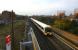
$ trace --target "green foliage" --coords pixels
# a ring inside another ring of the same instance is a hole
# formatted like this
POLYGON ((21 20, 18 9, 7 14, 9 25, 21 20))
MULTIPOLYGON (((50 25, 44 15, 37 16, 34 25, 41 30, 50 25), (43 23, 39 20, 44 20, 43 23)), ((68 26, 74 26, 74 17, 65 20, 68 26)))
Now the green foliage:
POLYGON ((46 24, 50 24, 53 23, 54 19, 53 19, 49 17, 38 17, 38 19, 36 19, 46 24))
POLYGON ((76 21, 74 19, 71 23, 71 28, 70 29, 71 31, 70 32, 77 34, 78 34, 78 25, 76 21))
POLYGON ((66 20, 59 19, 55 20, 53 26, 61 29, 68 30, 70 27, 70 23, 71 25, 70 21, 66 20))
MULTIPOLYGON (((14 30, 15 42, 15 50, 19 50, 19 41, 24 38, 24 31, 25 25, 24 20, 17 20, 14 24, 14 30)), ((0 46, 0 48, 4 49, 5 43, 5 37, 7 34, 11 34, 11 24, 6 24, 8 25, 0 25, 1 26, 0 29, 0 38, 3 38, 0 43, 1 43, 0 46)))
POLYGON ((76 34, 78 34, 78 27, 76 28, 75 28, 73 32, 76 34))
POLYGON ((56 19, 52 25, 52 26, 56 27, 60 29, 62 29, 66 31, 68 31, 75 34, 78 34, 78 25, 76 21, 75 20, 71 21, 62 19, 56 19))

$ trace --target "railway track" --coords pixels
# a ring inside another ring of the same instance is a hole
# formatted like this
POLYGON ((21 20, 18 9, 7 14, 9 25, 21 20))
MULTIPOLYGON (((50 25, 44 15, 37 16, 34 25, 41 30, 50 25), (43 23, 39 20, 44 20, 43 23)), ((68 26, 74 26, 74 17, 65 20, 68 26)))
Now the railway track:
POLYGON ((41 49, 42 50, 78 50, 78 47, 77 47, 73 44, 65 39, 59 35, 58 36, 57 32, 52 32, 53 35, 51 36, 45 36, 41 30, 32 22, 31 21, 31 25, 33 29, 36 36, 38 42, 41 49))
POLYGON ((54 31, 53 35, 58 39, 70 48, 72 48, 74 50, 78 50, 78 37, 70 34, 71 33, 69 33, 56 28, 57 29, 54 28, 52 29, 57 31, 54 31), (66 33, 67 35, 64 34, 66 33), (61 39, 62 40, 60 40, 60 39, 61 39))
POLYGON ((47 38, 43 33, 44 32, 42 32, 36 27, 34 27, 36 26, 32 23, 31 22, 32 28, 35 28, 33 30, 36 36, 38 42, 41 49, 42 50, 56 50, 56 49, 53 45, 47 38))

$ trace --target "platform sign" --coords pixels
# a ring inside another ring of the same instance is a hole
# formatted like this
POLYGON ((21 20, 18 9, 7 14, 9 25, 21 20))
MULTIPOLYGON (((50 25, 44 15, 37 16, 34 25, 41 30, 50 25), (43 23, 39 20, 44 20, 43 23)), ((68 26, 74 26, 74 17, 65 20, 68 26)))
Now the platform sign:
POLYGON ((6 37, 6 50, 11 50, 11 37, 12 36, 8 35, 6 37))

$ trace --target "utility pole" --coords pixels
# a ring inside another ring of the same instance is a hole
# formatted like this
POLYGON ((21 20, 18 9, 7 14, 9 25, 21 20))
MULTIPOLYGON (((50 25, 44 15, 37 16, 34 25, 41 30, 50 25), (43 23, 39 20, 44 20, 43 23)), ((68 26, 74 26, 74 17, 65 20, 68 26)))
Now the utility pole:
POLYGON ((14 16, 13 11, 12 9, 11 16, 11 50, 14 50, 15 49, 14 44, 14 32, 13 21, 14 17, 13 19, 14 16))

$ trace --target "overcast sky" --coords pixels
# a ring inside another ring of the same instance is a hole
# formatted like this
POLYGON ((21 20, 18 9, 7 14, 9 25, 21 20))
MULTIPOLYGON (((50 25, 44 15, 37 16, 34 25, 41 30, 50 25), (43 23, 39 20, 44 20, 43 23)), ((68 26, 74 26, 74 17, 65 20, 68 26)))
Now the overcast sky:
POLYGON ((57 10, 65 10, 68 14, 68 12, 72 12, 75 8, 78 8, 78 0, 0 0, 0 12, 2 12, 4 10, 10 10, 8 11, 14 10, 15 13, 25 15, 50 15, 56 13, 57 10))

